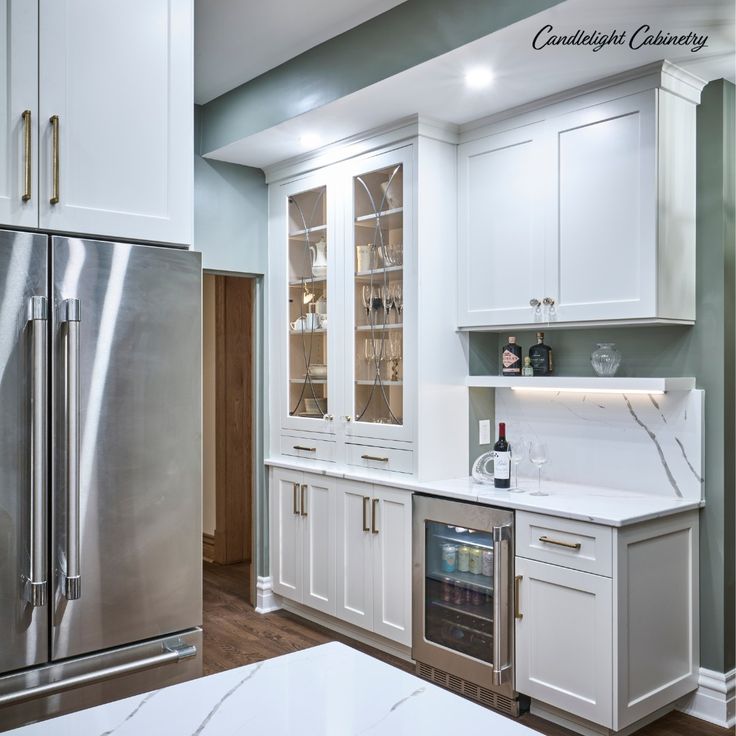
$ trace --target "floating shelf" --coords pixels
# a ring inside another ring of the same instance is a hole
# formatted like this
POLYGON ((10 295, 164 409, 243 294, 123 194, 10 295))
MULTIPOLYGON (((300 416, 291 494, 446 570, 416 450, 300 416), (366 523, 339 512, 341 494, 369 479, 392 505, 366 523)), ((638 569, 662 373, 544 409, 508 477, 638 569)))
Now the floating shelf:
POLYGON ((520 390, 540 390, 591 393, 641 393, 650 394, 665 393, 669 391, 688 391, 695 388, 695 378, 687 377, 654 378, 634 377, 564 377, 558 376, 540 377, 525 377, 487 376, 470 376, 466 378, 466 386, 473 387, 508 388, 520 390))

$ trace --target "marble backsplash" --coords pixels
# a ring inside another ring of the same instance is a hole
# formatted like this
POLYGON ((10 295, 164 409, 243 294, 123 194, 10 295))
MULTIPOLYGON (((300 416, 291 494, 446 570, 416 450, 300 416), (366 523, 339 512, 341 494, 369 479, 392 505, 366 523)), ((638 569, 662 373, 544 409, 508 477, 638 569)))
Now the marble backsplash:
MULTIPOLYGON (((496 388, 495 406, 496 422, 506 421, 507 437, 512 446, 521 439, 544 442, 547 447, 548 461, 542 470, 542 478, 560 482, 576 483, 690 500, 702 500, 704 480, 703 457, 703 390, 669 392, 663 395, 517 391, 496 388)), ((519 467, 520 476, 536 479, 536 469, 527 459, 519 467)))

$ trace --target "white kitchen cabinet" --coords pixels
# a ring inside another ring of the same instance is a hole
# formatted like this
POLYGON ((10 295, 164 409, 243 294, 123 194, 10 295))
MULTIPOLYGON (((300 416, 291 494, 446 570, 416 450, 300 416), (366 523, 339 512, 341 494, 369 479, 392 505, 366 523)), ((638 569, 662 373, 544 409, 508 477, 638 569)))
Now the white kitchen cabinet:
POLYGON ((333 479, 285 470, 274 470, 271 477, 270 492, 271 536, 271 559, 273 586, 275 592, 328 614, 335 614, 335 483, 333 479))
POLYGON ((275 173, 266 171, 270 189, 268 334, 270 364, 277 368, 268 390, 271 410, 270 455, 295 455, 323 463, 414 475, 424 480, 466 474, 468 398, 462 386, 467 367, 466 336, 457 334, 451 305, 455 303, 456 185, 456 156, 453 144, 420 135, 418 123, 379 146, 367 141, 360 156, 351 156, 320 166, 308 161, 280 165, 275 173), (449 423, 458 429, 449 434, 443 430, 449 423))
POLYGON ((526 695, 605 726, 610 726, 612 717, 612 580, 608 578, 522 558, 516 558, 516 574, 522 589, 516 626, 516 688, 526 695))
POLYGON ((692 323, 695 319, 695 122, 703 81, 664 61, 630 72, 628 80, 600 81, 566 99, 499 115, 482 128, 472 127, 459 147, 459 280, 458 325, 463 328, 490 328, 586 323, 692 323))
POLYGON ((0 116, 0 224, 20 227, 36 227, 38 223, 38 97, 37 93, 38 71, 38 5, 26 0, 0 0, 0 108, 3 112, 0 116))
POLYGON ((93 0, 40 0, 40 78, 39 91, 40 153, 40 228, 123 238, 191 244, 192 237, 193 177, 193 16, 191 0, 133 0, 123 3, 100 3, 93 0), (54 139, 54 117, 58 122, 58 143, 54 139))
POLYGON ((692 511, 619 528, 518 511, 516 515, 515 602, 516 690, 532 698, 532 712, 582 733, 612 734, 635 725, 696 689, 699 663, 698 636, 698 512, 692 511))

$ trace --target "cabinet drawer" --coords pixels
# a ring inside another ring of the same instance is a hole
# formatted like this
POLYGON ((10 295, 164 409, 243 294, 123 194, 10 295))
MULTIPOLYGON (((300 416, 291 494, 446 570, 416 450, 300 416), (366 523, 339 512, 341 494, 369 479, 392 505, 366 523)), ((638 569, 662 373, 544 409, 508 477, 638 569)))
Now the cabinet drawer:
POLYGON ((519 511, 516 515, 516 555, 523 557, 608 577, 612 577, 612 531, 610 527, 538 514, 519 511))
POLYGON ((294 456, 307 459, 335 462, 335 442, 321 439, 307 438, 295 436, 282 435, 280 447, 282 455, 294 456))
POLYGON ((413 451, 403 450, 365 445, 347 444, 347 463, 352 466, 380 470, 405 473, 413 473, 413 451))

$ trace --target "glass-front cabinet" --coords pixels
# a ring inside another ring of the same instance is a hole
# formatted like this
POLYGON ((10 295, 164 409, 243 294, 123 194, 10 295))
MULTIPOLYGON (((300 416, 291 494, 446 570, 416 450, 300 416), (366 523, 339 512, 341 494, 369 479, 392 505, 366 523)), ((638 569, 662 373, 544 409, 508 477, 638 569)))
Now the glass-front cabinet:
POLYGON ((350 171, 350 200, 346 257, 348 293, 347 317, 352 319, 348 337, 349 351, 347 397, 351 421, 347 428, 347 435, 371 438, 407 439, 410 413, 412 353, 405 326, 414 322, 411 287, 404 273, 412 268, 410 180, 411 170, 410 148, 404 148, 357 162, 350 171))

